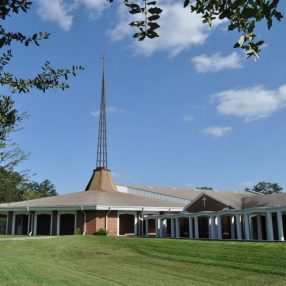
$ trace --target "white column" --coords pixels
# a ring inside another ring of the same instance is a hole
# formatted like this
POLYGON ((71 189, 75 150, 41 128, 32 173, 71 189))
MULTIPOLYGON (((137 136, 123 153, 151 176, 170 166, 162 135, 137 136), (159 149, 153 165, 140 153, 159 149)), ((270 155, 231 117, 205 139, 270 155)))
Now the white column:
POLYGON ((198 239, 199 239, 199 230, 198 217, 193 218, 195 219, 195 238, 198 239))
POLYGON ((149 220, 147 217, 145 220, 145 236, 148 237, 149 235, 149 220))
POLYGON ((261 219, 261 215, 257 215, 257 226, 258 236, 258 240, 262 240, 262 228, 261 219))
POLYGON ((240 240, 242 239, 241 230, 241 219, 240 214, 236 214, 236 225, 237 235, 237 239, 240 240))
POLYGON ((250 238, 252 240, 254 236, 253 233, 253 223, 252 218, 249 214, 249 224, 250 238))
POLYGON ((159 218, 155 218, 155 223, 156 237, 159 237, 160 225, 160 219, 159 218))
POLYGON ((165 217, 162 221, 162 236, 165 237, 166 237, 167 231, 167 220, 165 217))
POLYGON ((235 219, 234 216, 231 216, 231 239, 235 239, 235 230, 234 223, 235 219))
POLYGON ((12 233, 11 231, 12 235, 15 235, 15 227, 16 221, 15 222, 16 218, 16 217, 15 213, 13 213, 12 218, 12 233))
POLYGON ((163 236, 163 220, 161 217, 158 222, 159 226, 159 237, 162 238, 163 236))
POLYGON ((210 237, 211 239, 215 239, 216 238, 215 231, 215 218, 216 217, 212 216, 210 218, 210 237))
POLYGON ((277 216, 278 232, 279 240, 282 241, 284 241, 284 237, 283 224, 283 220, 281 211, 277 211, 277 216))
POLYGON ((175 218, 175 228, 176 238, 179 238, 180 236, 180 223, 179 218, 175 218))
POLYGON ((222 240, 222 228, 221 221, 221 217, 219 214, 216 219, 217 220, 217 224, 218 228, 217 227, 218 233, 217 238, 220 240, 222 240))
POLYGON ((191 238, 192 240, 193 236, 193 221, 192 217, 189 217, 189 238, 191 238))
POLYGON ((249 215, 245 213, 244 216, 244 222, 245 234, 245 238, 246 240, 250 240, 250 232, 249 219, 249 215))
POLYGON ((268 210, 267 215, 267 240, 272 241, 274 240, 273 231, 272 217, 272 213, 269 211, 268 210))
POLYGON ((29 211, 28 218, 28 222, 27 233, 29 236, 31 231, 30 230, 30 224, 31 214, 29 211))
POLYGON ((171 238, 174 238, 175 237, 174 224, 174 219, 173 218, 169 219, 171 220, 171 238))

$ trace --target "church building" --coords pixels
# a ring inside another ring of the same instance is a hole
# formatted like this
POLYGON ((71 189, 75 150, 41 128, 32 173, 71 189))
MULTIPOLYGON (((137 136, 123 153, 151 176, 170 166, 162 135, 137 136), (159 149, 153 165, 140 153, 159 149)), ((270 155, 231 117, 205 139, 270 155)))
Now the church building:
POLYGON ((284 235, 286 231, 286 194, 260 195, 248 192, 224 192, 200 189, 183 189, 135 186, 116 185, 113 181, 112 175, 107 164, 105 72, 103 67, 102 87, 97 150, 97 163, 85 190, 80 192, 20 202, 0 204, 0 234, 21 235, 91 235, 103 229, 111 236, 125 235, 199 239, 215 239, 284 241, 284 235))

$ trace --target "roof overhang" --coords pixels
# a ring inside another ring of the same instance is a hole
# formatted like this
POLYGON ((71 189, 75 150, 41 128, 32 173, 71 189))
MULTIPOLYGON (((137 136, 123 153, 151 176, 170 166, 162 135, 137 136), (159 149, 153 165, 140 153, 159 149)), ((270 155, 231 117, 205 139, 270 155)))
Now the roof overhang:
POLYGON ((163 207, 141 206, 123 206, 101 205, 88 205, 82 206, 80 205, 62 206, 58 205, 60 206, 45 206, 41 207, 37 206, 32 206, 8 207, 4 207, 0 208, 0 213, 5 213, 9 211, 21 212, 40 211, 56 211, 54 210, 61 211, 72 210, 74 211, 79 210, 83 211, 88 210, 104 210, 127 211, 141 211, 143 210, 144 212, 149 211, 153 211, 176 212, 181 212, 183 209, 183 207, 163 207))

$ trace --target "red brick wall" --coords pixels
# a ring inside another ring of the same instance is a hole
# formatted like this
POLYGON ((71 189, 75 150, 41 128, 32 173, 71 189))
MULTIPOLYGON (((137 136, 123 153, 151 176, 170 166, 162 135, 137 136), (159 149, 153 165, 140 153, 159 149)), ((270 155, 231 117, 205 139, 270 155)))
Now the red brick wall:
MULTIPOLYGON (((107 211, 103 211, 87 210, 86 213, 86 233, 87 235, 91 235, 95 233, 97 231, 102 228, 105 229, 106 225, 106 223, 105 223, 107 211)), ((107 224, 108 231, 110 236, 116 236, 117 234, 117 211, 112 211, 108 213, 107 224)), ((77 227, 84 229, 84 217, 79 210, 77 213, 77 227)))
POLYGON ((206 196, 205 205, 204 204, 203 196, 200 198, 190 206, 187 210, 188 212, 192 212, 209 211, 217 211, 221 210, 226 207, 228 207, 228 206, 208 196, 206 196))
POLYGON ((94 234, 96 231, 96 211, 92 210, 88 210, 90 211, 86 211, 86 234, 94 234))
POLYGON ((105 218, 107 211, 96 211, 96 231, 98 231, 100 229, 105 229, 105 218))
POLYGON ((114 236, 118 235, 117 234, 117 219, 118 221, 117 215, 117 211, 111 211, 108 215, 108 231, 109 235, 114 236))
POLYGON ((78 210, 76 214, 76 234, 83 234, 84 230, 84 213, 82 211, 78 210))

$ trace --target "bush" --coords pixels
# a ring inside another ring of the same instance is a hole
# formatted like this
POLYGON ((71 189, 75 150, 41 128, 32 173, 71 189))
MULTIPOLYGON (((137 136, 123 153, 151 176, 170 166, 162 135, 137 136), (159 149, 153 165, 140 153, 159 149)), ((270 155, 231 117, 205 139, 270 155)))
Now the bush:
POLYGON ((82 229, 79 227, 77 227, 76 230, 76 235, 82 235, 83 233, 82 229))
POLYGON ((107 236, 108 235, 108 231, 102 228, 101 228, 93 234, 96 234, 94 235, 107 236))

